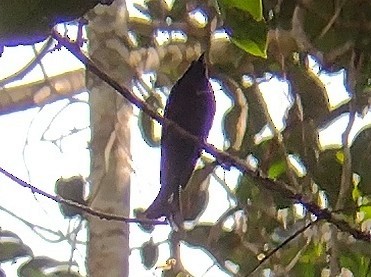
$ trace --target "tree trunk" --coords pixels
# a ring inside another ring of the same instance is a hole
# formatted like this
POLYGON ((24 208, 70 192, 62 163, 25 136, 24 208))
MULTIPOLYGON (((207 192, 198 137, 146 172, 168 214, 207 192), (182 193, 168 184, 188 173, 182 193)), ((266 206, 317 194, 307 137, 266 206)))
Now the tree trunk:
MULTIPOLYGON (((93 209, 129 217, 130 207, 130 178, 131 168, 129 119, 132 113, 131 105, 97 77, 87 73, 87 86, 90 92, 91 124, 91 172, 89 180, 91 187, 90 205, 93 209)), ((129 268, 128 262, 129 252, 129 225, 122 222, 106 221, 96 217, 89 217, 89 233, 87 265, 88 276, 128 276, 129 268)), ((109 7, 99 7, 99 11, 91 15, 88 32, 90 56, 102 69, 113 77, 120 76, 117 64, 117 51, 107 46, 107 38, 119 41, 119 36, 111 30, 125 26, 117 26, 118 23, 126 22, 126 18, 122 11, 126 11, 125 2, 116 1, 109 7), (104 21, 104 31, 99 29, 104 21), (124 15, 124 20, 117 20, 118 16, 122 19, 124 15)))

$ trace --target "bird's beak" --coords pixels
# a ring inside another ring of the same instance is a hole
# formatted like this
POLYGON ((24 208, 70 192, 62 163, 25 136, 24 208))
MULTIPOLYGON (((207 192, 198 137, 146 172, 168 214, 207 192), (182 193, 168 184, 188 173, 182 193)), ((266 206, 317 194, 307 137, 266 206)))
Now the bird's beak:
POLYGON ((203 52, 199 58, 198 61, 204 64, 205 65, 206 65, 205 52, 203 52))

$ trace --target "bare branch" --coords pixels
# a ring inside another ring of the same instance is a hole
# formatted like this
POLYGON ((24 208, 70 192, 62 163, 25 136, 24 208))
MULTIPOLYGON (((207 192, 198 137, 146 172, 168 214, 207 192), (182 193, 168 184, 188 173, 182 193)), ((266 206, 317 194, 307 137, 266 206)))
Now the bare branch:
POLYGON ((5 78, 2 80, 0 80, 0 87, 3 87, 8 84, 21 79, 25 77, 31 70, 35 68, 36 65, 40 63, 41 59, 48 53, 51 51, 49 49, 53 43, 53 39, 49 38, 38 53, 37 53, 34 48, 35 53, 35 57, 20 70, 14 74, 5 78))
MULTIPOLYGON (((58 243, 65 240, 70 241, 69 237, 63 234, 61 230, 55 231, 36 224, 30 222, 20 217, 4 207, 0 206, 0 210, 1 210, 15 218, 20 221, 28 227, 33 231, 40 237, 46 241, 52 243, 58 243), (52 240, 45 237, 40 231, 41 231, 45 232, 60 238, 53 240, 52 240)), ((76 241, 77 244, 86 244, 85 242, 81 241, 76 241)))
POLYGON ((64 199, 62 197, 53 195, 46 192, 26 182, 12 174, 7 171, 0 166, 0 173, 1 173, 18 184, 26 188, 29 188, 33 194, 34 193, 39 194, 52 200, 56 202, 68 205, 81 210, 93 216, 99 217, 99 218, 103 219, 116 221, 130 223, 138 223, 156 225, 168 225, 167 221, 145 219, 129 218, 113 214, 97 211, 89 207, 70 200, 64 199))
POLYGON ((340 4, 338 3, 336 3, 337 5, 335 12, 331 19, 330 19, 328 23, 322 30, 319 36, 319 39, 323 38, 324 36, 330 29, 334 24, 335 22, 338 18, 341 12, 343 7, 347 1, 346 0, 342 0, 340 4))

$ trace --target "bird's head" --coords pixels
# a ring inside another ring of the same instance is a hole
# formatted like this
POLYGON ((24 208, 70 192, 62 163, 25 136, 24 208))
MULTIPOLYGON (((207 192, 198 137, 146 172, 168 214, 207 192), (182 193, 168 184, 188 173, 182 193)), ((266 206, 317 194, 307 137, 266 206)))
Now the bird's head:
POLYGON ((193 87, 192 91, 195 91, 198 95, 198 92, 203 91, 209 90, 208 72, 207 67, 205 56, 204 52, 199 58, 198 60, 193 61, 187 70, 182 77, 184 84, 187 84, 188 87, 191 86, 193 87))
POLYGON ((198 76, 201 78, 208 78, 208 73, 207 66, 206 62, 205 53, 202 53, 198 60, 193 61, 189 69, 192 73, 193 75, 198 76))

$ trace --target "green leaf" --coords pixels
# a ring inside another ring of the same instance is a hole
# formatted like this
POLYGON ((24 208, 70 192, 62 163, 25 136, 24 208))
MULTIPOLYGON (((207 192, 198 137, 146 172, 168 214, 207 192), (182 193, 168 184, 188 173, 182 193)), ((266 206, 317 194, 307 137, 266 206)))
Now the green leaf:
POLYGON ((367 259, 371 259, 371 256, 370 247, 368 243, 365 243, 361 241, 352 241, 346 240, 339 243, 338 242, 338 246, 340 253, 350 253, 355 256, 363 256, 369 258, 367 259))
POLYGON ((355 202, 359 199, 358 198, 362 196, 362 194, 360 190, 358 188, 358 184, 356 187, 355 185, 352 191, 352 197, 355 202))
POLYGON ((33 254, 31 249, 26 245, 22 242, 22 241, 15 233, 8 231, 4 230, 0 230, 0 262, 3 262, 13 260, 19 257, 30 256, 33 254))
POLYGON ((312 121, 297 121, 298 117, 296 111, 299 111, 296 104, 295 107, 290 110, 289 115, 286 122, 288 127, 283 131, 283 135, 285 142, 287 152, 295 155, 302 165, 306 172, 311 171, 316 167, 318 154, 320 152, 318 140, 317 130, 312 121))
MULTIPOLYGON (((84 192, 85 180, 80 176, 74 176, 69 178, 61 178, 56 181, 55 186, 55 190, 56 194, 67 200, 70 200, 78 203, 84 205, 87 203, 84 199, 84 192)), ((83 211, 82 210, 63 203, 59 203, 59 207, 61 212, 63 216, 67 218, 71 218, 77 215, 82 215, 83 211)))
POLYGON ((13 260, 20 257, 33 255, 32 254, 32 250, 26 245, 21 242, 0 242, 0 262, 3 262, 13 260))
POLYGON ((169 16, 176 21, 180 21, 183 17, 187 12, 186 5, 187 5, 186 1, 182 0, 174 0, 172 5, 171 10, 169 13, 169 16))
MULTIPOLYGON (((336 156, 338 150, 327 150, 322 152, 321 151, 318 162, 314 168, 313 173, 314 181, 318 184, 320 188, 326 191, 329 203, 332 207, 335 205, 339 191, 341 181, 341 177, 342 167, 338 160, 336 156)), ((350 194, 349 200, 353 201, 350 194)))
POLYGON ((321 276, 321 272, 326 265, 324 264, 326 263, 306 263, 298 262, 295 266, 293 270, 293 276, 309 277, 316 276, 321 276))
POLYGON ((300 258, 298 262, 295 266, 293 270, 294 276, 301 276, 305 277, 316 276, 320 276, 322 270, 326 265, 326 245, 322 242, 318 242, 312 241, 309 245, 303 249, 305 249, 300 258))
POLYGON ((77 266, 75 262, 70 263, 65 261, 61 262, 45 256, 39 256, 41 257, 36 257, 28 261, 21 265, 18 269, 18 276, 27 277, 34 277, 55 276, 79 276, 75 272, 71 272, 67 275, 64 269, 72 265, 77 266), (47 268, 54 272, 48 274, 44 272, 47 268))
POLYGON ((343 165, 344 164, 344 160, 345 158, 344 151, 342 150, 340 150, 336 152, 336 157, 338 162, 343 165))
POLYGON ((326 253, 325 247, 323 243, 319 242, 314 242, 309 245, 306 250, 300 258, 300 261, 304 263, 311 264, 312 264, 319 260, 320 259, 324 259, 324 256, 326 253))
POLYGON ((363 221, 370 219, 371 219, 371 203, 370 206, 364 206, 360 207, 360 212, 362 212, 364 217, 363 216, 363 221))
POLYGON ((253 18, 257 21, 259 21, 263 19, 262 8, 262 1, 260 0, 221 0, 220 3, 223 6, 229 7, 233 7, 249 13, 251 14, 253 18))
POLYGON ((250 35, 246 31, 245 33, 241 33, 234 35, 231 37, 231 41, 237 46, 248 53, 252 54, 253 55, 265 58, 267 57, 266 52, 266 47, 262 43, 258 41, 254 41, 250 35))
POLYGON ((260 192, 258 188, 256 187, 255 182, 249 175, 245 174, 239 177, 238 185, 236 189, 236 193, 235 193, 238 199, 239 203, 247 203, 249 199, 254 197, 258 195, 260 192))
POLYGON ((279 178, 282 174, 286 172, 286 164, 284 160, 279 160, 275 162, 270 166, 270 167, 268 171, 268 177, 271 179, 275 179, 279 178))
POLYGON ((353 253, 347 251, 345 252, 341 252, 343 255, 340 256, 340 265, 344 268, 346 268, 350 270, 353 274, 353 276, 368 276, 369 272, 370 261, 369 258, 364 257, 361 255, 356 255, 353 253))
POLYGON ((225 25, 233 43, 237 46, 243 50, 248 53, 259 57, 266 58, 267 56, 266 49, 267 51, 267 41, 266 43, 268 29, 266 24, 263 20, 259 21, 256 21, 245 12, 233 8, 231 9, 227 9, 225 13, 225 25))
POLYGON ((353 158, 352 161, 352 167, 354 171, 360 176, 360 181, 357 187, 363 195, 371 195, 371 125, 367 125, 356 137, 351 147, 351 154, 353 158))
POLYGON ((157 262, 159 253, 158 247, 159 246, 153 243, 152 237, 150 240, 144 243, 140 249, 143 265, 148 269, 152 268, 155 264, 157 262))
POLYGON ((260 57, 265 58, 267 57, 266 50, 267 50, 266 39, 266 34, 265 25, 257 22, 252 23, 251 21, 250 26, 246 26, 240 25, 241 27, 234 28, 234 32, 231 37, 231 41, 238 47, 250 54, 260 57))

